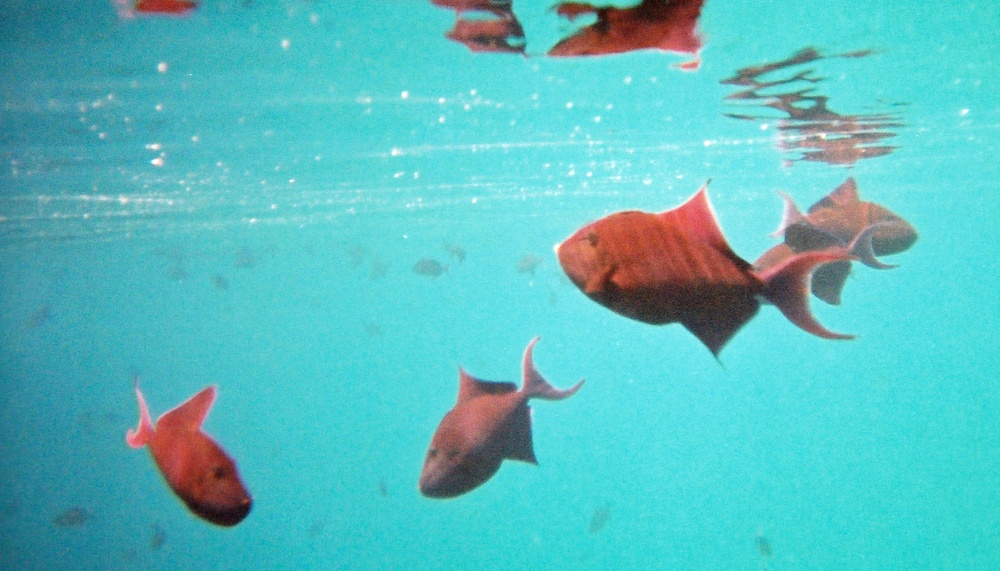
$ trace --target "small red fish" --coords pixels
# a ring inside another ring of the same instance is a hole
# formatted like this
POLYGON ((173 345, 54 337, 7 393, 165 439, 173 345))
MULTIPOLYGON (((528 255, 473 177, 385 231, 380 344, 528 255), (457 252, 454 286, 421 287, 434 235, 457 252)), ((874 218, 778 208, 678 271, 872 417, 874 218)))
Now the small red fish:
MULTIPOLYGON (((785 241, 764 253, 754 264, 759 272, 772 267, 796 253, 841 246, 846 247, 865 265, 878 269, 895 268, 878 260, 877 256, 899 253, 911 247, 919 237, 915 228, 902 218, 879 204, 860 200, 856 181, 851 177, 822 199, 809 208, 807 214, 802 214, 789 196, 782 194, 785 205, 783 220, 774 235, 783 235, 785 241), (867 233, 871 239, 865 239, 867 233)), ((851 268, 849 260, 829 264, 816 270, 812 277, 812 291, 819 299, 834 305, 840 304, 841 292, 851 268)))
POLYGON ((562 400, 575 394, 583 384, 583 379, 568 390, 560 390, 551 386, 534 367, 532 356, 533 348, 539 338, 535 337, 528 345, 524 353, 522 365, 522 387, 520 392, 513 383, 484 381, 473 377, 460 368, 459 373, 459 389, 457 403, 444 417, 436 430, 429 447, 420 477, 419 488, 423 495, 433 498, 451 498, 466 493, 488 481, 498 470, 503 459, 512 459, 537 464, 532 445, 531 409, 527 405, 528 399, 562 400))
POLYGON ((731 250, 722 233, 708 199, 706 184, 682 206, 658 214, 636 211, 617 212, 583 227, 555 248, 560 264, 572 282, 593 300, 624 316, 650 324, 681 323, 716 355, 736 332, 756 314, 762 301, 773 303, 792 323, 813 334, 828 339, 847 339, 853 337, 828 331, 814 319, 808 306, 809 276, 812 269, 827 263, 851 258, 845 248, 836 248, 793 255, 776 266, 759 272, 731 250))
MULTIPOLYGON (((547 53, 558 57, 612 54, 644 49, 657 49, 697 55, 702 46, 702 41, 695 29, 704 0, 642 0, 638 5, 624 8, 609 6, 600 7, 581 2, 565 2, 556 6, 556 13, 571 20, 583 14, 593 14, 598 20, 559 42, 547 53)), ((697 57, 693 61, 680 65, 684 70, 695 70, 701 61, 697 57)))
POLYGON ((170 487, 195 515, 220 526, 235 526, 247 516, 251 508, 251 498, 240 477, 234 462, 219 445, 201 430, 202 423, 213 405, 216 395, 216 386, 209 386, 177 407, 163 414, 154 426, 136 377, 135 389, 140 409, 139 428, 127 432, 126 442, 133 448, 139 448, 147 444, 157 465, 170 487))

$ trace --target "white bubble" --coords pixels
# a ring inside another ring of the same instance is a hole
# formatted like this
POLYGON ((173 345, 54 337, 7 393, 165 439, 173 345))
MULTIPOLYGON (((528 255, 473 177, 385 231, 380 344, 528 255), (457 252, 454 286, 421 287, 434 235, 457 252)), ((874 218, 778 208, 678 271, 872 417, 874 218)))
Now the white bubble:
POLYGON ((165 62, 159 62, 157 66, 157 71, 162 74, 162 73, 166 73, 168 70, 168 64, 165 62))

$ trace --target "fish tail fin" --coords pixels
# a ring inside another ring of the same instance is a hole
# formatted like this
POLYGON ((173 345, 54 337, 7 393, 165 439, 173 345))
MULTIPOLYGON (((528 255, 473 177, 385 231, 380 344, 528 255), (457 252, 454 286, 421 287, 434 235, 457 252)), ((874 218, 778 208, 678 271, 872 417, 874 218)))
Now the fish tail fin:
POLYGON ((875 269, 890 269, 898 266, 884 263, 878 260, 873 250, 872 239, 875 233, 879 230, 886 227, 891 227, 893 223, 889 222, 880 222, 869 225, 857 235, 848 247, 851 254, 856 257, 864 264, 875 269))
POLYGON ((778 228, 769 236, 774 237, 779 237, 783 236, 787 228, 792 225, 804 221, 805 217, 798 208, 790 196, 786 193, 779 191, 777 192, 783 201, 783 210, 782 219, 778 228))
POLYGON ((758 274, 765 285, 764 297, 773 304, 793 323, 804 330, 817 336, 828 339, 851 339, 855 336, 832 332, 821 325, 812 315, 809 304, 811 273, 818 266, 832 262, 853 259, 845 248, 833 248, 825 250, 805 252, 789 257, 781 263, 758 274))
POLYGON ((528 345, 524 354, 522 366, 523 381, 522 390, 529 398, 540 398, 546 400, 562 400, 571 396, 577 392, 583 384, 584 380, 579 381, 575 386, 565 390, 561 390, 554 387, 546 381, 534 366, 532 358, 533 349, 540 337, 535 337, 528 345))
POLYGON ((129 429, 126 436, 126 442, 133 448, 140 448, 148 442, 154 428, 151 419, 144 397, 138 386, 138 375, 134 379, 134 387, 140 410, 140 416, 139 423, 136 429, 129 429))

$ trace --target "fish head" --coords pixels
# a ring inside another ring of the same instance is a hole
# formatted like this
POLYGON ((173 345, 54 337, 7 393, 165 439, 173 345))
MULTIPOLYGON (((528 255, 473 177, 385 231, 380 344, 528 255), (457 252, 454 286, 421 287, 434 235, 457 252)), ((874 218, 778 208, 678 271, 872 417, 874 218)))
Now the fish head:
POLYGON ((910 248, 917 241, 918 234, 914 227, 904 219, 881 205, 869 203, 868 223, 880 225, 872 237, 872 250, 877 255, 888 255, 902 252, 910 248))
POLYGON ((462 429, 459 420, 452 410, 442 421, 434 435, 426 455, 419 482, 419 488, 422 495, 432 498, 450 498, 459 496, 479 486, 489 479, 499 468, 502 458, 498 455, 494 458, 484 458, 477 455, 471 443, 462 429))
POLYGON ((554 248, 560 264, 564 271, 573 283, 587 294, 595 293, 603 289, 612 264, 605 242, 607 238, 602 235, 600 221, 582 227, 582 228, 554 248))
POLYGON ((201 452, 191 456, 192 462, 188 463, 182 479, 175 489, 187 506, 197 515, 215 524, 223 526, 233 526, 240 522, 249 514, 252 504, 251 498, 241 479, 236 466, 232 459, 211 440, 205 437, 206 442, 200 444, 201 452))

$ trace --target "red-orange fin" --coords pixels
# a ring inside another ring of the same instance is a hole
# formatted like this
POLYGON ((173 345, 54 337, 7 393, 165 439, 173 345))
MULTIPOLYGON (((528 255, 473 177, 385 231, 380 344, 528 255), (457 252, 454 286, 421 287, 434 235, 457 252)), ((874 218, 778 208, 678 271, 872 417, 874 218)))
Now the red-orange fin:
POLYGON ((213 405, 216 398, 217 390, 216 386, 210 385, 180 405, 162 415, 157 422, 158 427, 166 425, 183 428, 184 430, 195 431, 199 430, 213 405))
POLYGON ((832 332, 821 325, 812 315, 809 304, 811 273, 816 267, 830 262, 853 259, 844 248, 834 248, 826 250, 800 253, 788 258, 781 263, 758 274, 765 285, 764 297, 776 306, 794 324, 808 332, 826 339, 850 339, 855 336, 832 332))
POLYGON ((565 390, 560 390, 549 384, 535 368, 532 357, 534 345, 541 339, 537 336, 529 342, 524 353, 522 363, 522 390, 528 398, 540 398, 546 400, 562 400, 571 396, 577 392, 583 384, 584 380, 579 381, 575 386, 565 390))
POLYGON ((138 375, 134 379, 134 388, 137 398, 140 410, 140 418, 136 429, 129 429, 126 435, 126 442, 133 448, 140 448, 148 443, 149 439, 152 435, 154 429, 145 399, 138 386, 138 375))
POLYGON ((457 403, 459 404, 476 397, 486 395, 496 395, 514 392, 518 389, 515 384, 508 382, 495 382, 482 380, 469 375, 463 368, 459 367, 459 389, 457 403))

